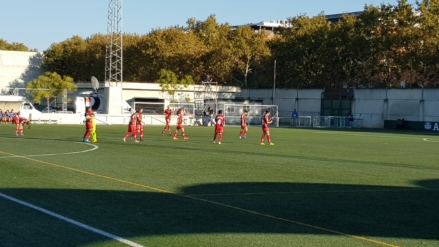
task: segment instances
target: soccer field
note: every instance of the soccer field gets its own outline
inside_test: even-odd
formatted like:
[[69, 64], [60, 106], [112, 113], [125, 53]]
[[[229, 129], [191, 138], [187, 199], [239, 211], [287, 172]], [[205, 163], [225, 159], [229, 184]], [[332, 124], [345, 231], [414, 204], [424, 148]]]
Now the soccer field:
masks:
[[186, 127], [187, 141], [175, 141], [169, 136], [161, 136], [162, 127], [145, 126], [145, 142], [122, 141], [127, 126], [97, 126], [98, 143], [80, 143], [85, 126], [35, 125], [21, 137], [14, 136], [14, 126], [2, 124], [0, 130], [0, 246], [281, 246], [439, 246], [439, 135], [424, 133], [372, 131], [368, 130], [331, 130], [271, 128], [271, 135], [275, 146], [260, 146], [261, 128], [249, 128], [248, 139], [239, 140], [239, 128], [226, 126], [222, 145], [213, 144], [213, 127]]

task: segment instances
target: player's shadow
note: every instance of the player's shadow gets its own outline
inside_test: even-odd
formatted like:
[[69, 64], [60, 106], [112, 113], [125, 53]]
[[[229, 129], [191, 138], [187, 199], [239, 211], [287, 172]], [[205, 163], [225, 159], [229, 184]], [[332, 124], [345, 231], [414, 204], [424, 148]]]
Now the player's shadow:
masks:
[[[348, 234], [373, 238], [390, 238], [439, 240], [439, 214], [437, 208], [439, 204], [439, 180], [417, 181], [414, 187], [396, 187], [330, 184], [278, 183], [239, 183], [205, 184], [182, 188], [178, 195], [157, 192], [55, 189], [11, 189], [1, 188], [0, 192], [46, 209], [124, 238], [186, 234], [252, 233], [289, 234], [334, 235], [326, 229]], [[104, 237], [84, 230], [54, 218], [0, 198], [0, 239], [11, 246], [81, 246], [101, 241], [109, 241]]]

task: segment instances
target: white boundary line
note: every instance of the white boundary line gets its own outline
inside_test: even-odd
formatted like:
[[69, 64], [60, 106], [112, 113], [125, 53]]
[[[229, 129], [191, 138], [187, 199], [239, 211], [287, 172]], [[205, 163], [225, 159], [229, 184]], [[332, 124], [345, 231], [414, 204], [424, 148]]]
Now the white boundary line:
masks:
[[429, 140], [428, 138], [424, 138], [423, 141], [430, 142], [439, 143], [439, 140]]
[[52, 216], [61, 220], [77, 226], [84, 229], [88, 230], [101, 235], [117, 241], [133, 247], [144, 247], [144, 246], [131, 241], [112, 234], [93, 227], [87, 225], [66, 217], [55, 213], [45, 209], [26, 202], [20, 200], [9, 196], [2, 193], [0, 193], [0, 197], [2, 197], [13, 202], [17, 203], [30, 208], [41, 212], [48, 215]]
[[[78, 154], [95, 151], [96, 150], [99, 148], [98, 146], [90, 143], [76, 142], [70, 142], [72, 143], [76, 143], [89, 145], [93, 147], [93, 148], [87, 150], [81, 151], [64, 153], [50, 154], [29, 155], [20, 155], [12, 156], [0, 157], [0, 159], [18, 158], [27, 157], [43, 157], [50, 156], [67, 155]], [[68, 141], [56, 140], [42, 140], [45, 141], [51, 141], [66, 142]], [[6, 138], [9, 139], [15, 139], [13, 138]], [[5, 137], [4, 139], [6, 139]], [[28, 138], [27, 140], [29, 140]]]
[[384, 135], [380, 135], [380, 133], [363, 134], [345, 133], [337, 131], [331, 132], [327, 132], [323, 131], [321, 132], [317, 131], [312, 133], [319, 134], [340, 135], [360, 136], [367, 137], [379, 137], [383, 138], [400, 139], [408, 139], [421, 140], [429, 142], [439, 142], [439, 140], [429, 140], [428, 138], [424, 138], [420, 137], [419, 138], [413, 137], [408, 137], [394, 136]]

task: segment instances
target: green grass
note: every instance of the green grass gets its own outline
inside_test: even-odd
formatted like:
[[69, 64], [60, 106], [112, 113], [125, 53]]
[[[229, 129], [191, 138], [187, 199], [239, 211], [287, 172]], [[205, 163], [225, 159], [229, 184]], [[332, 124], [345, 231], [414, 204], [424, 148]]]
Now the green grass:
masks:
[[[77, 142], [82, 138], [84, 126], [36, 125], [22, 137], [15, 137], [13, 125], [0, 125], [0, 193], [7, 195], [145, 246], [439, 246], [439, 136], [419, 132], [349, 131], [271, 128], [274, 146], [260, 146], [261, 128], [250, 128], [247, 140], [238, 140], [239, 128], [226, 126], [222, 145], [212, 144], [213, 129], [208, 127], [185, 127], [189, 141], [175, 141], [169, 136], [161, 137], [162, 127], [145, 126], [145, 143], [121, 142], [127, 126], [98, 126], [98, 149], [90, 151], [94, 146]], [[0, 197], [0, 246], [125, 246], [118, 242]]]

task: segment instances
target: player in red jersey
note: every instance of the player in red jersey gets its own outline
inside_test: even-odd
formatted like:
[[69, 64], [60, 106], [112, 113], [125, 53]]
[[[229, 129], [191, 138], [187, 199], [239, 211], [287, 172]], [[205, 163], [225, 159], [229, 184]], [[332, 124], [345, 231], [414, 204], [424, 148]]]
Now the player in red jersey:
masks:
[[241, 116], [241, 127], [240, 134], [239, 138], [242, 139], [247, 139], [247, 138], [246, 134], [247, 136], [248, 128], [246, 122], [246, 118], [248, 115], [248, 110], [244, 110], [243, 114]]
[[225, 121], [225, 117], [222, 114], [222, 110], [220, 110], [219, 109], [218, 114], [215, 118], [215, 126], [214, 143], [215, 143], [217, 135], [219, 135], [219, 140], [218, 144], [221, 144], [223, 135], [224, 127], [223, 129], [226, 119]]
[[20, 122], [22, 130], [25, 124], [28, 125], [28, 130], [30, 130], [31, 126], [31, 125], [30, 121], [26, 118], [20, 116]]
[[185, 131], [183, 125], [183, 110], [181, 107], [177, 112], [178, 117], [177, 122], [177, 127], [175, 132], [174, 133], [174, 140], [178, 140], [177, 135], [178, 135], [178, 131], [181, 130], [184, 140], [188, 140], [189, 138], [185, 135]]
[[23, 134], [23, 128], [21, 124], [20, 123], [20, 112], [17, 112], [13, 117], [13, 122], [16, 126], [15, 131], [15, 135], [18, 136], [18, 131], [20, 130], [22, 136]]
[[134, 142], [139, 142], [137, 139], [137, 129], [138, 113], [136, 112], [131, 115], [129, 124], [128, 125], [128, 130], [125, 135], [123, 139], [124, 142], [126, 142], [126, 138], [131, 134], [131, 136], [134, 140]]
[[15, 115], [13, 121], [15, 125], [16, 123], [15, 135], [18, 136], [18, 131], [19, 131], [21, 136], [24, 136], [24, 128], [23, 128], [26, 123], [28, 125], [28, 129], [30, 129], [30, 121], [25, 118], [20, 116], [20, 112], [17, 112]]
[[91, 107], [87, 107], [86, 110], [85, 117], [86, 121], [85, 122], [86, 130], [83, 137], [82, 141], [85, 142], [89, 143], [91, 141], [89, 140], [91, 135], [92, 129], [93, 128], [91, 118], [95, 117], [94, 116], [94, 112], [93, 114]]
[[140, 136], [140, 141], [143, 141], [144, 133], [142, 117], [143, 117], [142, 112], [143, 114], [143, 109], [141, 108], [136, 111], [137, 113], [137, 121], [136, 128], [137, 132]]
[[272, 143], [270, 135], [269, 127], [267, 126], [272, 123], [272, 119], [270, 117], [270, 111], [268, 110], [267, 109], [262, 119], [262, 129], [263, 133], [261, 139], [261, 145], [265, 145], [265, 136], [267, 136], [267, 139], [270, 144], [270, 146], [274, 146], [274, 143]]
[[168, 105], [166, 110], [164, 112], [166, 124], [165, 127], [162, 132], [162, 136], [164, 136], [164, 134], [166, 131], [167, 130], [169, 131], [169, 135], [172, 136], [171, 132], [171, 128], [170, 124], [172, 113], [173, 113], [171, 109], [170, 110], [170, 106]]

